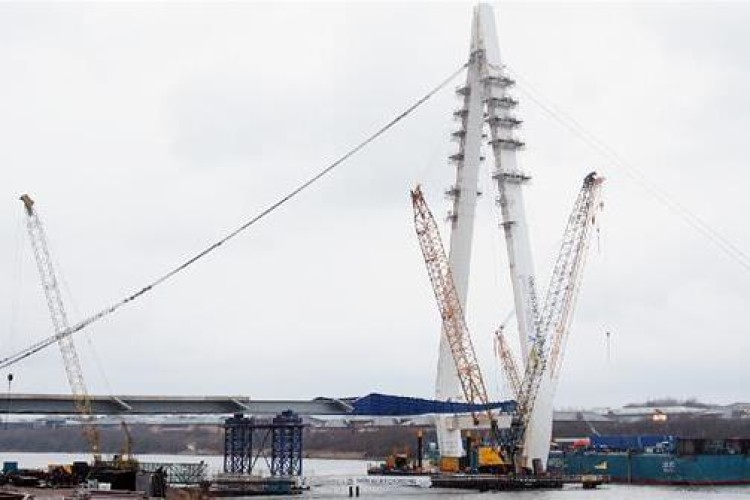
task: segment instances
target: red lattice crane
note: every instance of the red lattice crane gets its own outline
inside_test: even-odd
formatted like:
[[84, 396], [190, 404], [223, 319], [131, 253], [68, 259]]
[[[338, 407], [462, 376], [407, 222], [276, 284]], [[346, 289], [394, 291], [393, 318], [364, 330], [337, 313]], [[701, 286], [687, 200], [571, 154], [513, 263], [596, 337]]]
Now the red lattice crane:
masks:
[[[442, 332], [449, 344], [464, 396], [467, 403], [484, 407], [492, 428], [496, 429], [496, 419], [491, 409], [487, 391], [453, 279], [449, 263], [439, 232], [438, 226], [425, 200], [420, 186], [417, 186], [411, 193], [416, 231], [442, 321]], [[478, 412], [472, 412], [475, 424], [479, 422]]]

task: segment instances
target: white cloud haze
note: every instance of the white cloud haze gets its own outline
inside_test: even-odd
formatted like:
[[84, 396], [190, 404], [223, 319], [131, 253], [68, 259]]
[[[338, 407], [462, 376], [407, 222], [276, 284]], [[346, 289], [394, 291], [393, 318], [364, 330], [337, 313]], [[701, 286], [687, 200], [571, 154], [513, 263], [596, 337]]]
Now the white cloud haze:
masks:
[[[469, 53], [470, 3], [402, 4], [109, 3], [49, 4], [1, 3], [0, 8], [0, 350], [4, 356], [52, 333], [24, 227], [20, 193], [36, 197], [57, 264], [66, 278], [70, 316], [78, 321], [142, 286], [239, 225], [381, 126], [462, 64]], [[449, 87], [330, 177], [179, 277], [76, 337], [91, 393], [190, 394], [242, 394], [257, 398], [301, 398], [360, 395], [373, 391], [428, 397], [433, 393], [440, 321], [412, 227], [408, 189], [422, 181], [437, 216], [448, 210], [441, 191], [452, 182], [451, 112], [460, 105]], [[520, 163], [534, 178], [526, 197], [539, 282], [546, 283], [563, 227], [583, 176], [594, 168], [608, 177], [600, 239], [592, 246], [556, 402], [557, 407], [615, 405], [668, 395], [718, 402], [747, 401], [749, 272], [723, 254], [625, 174], [532, 103], [521, 84], [518, 93], [526, 149]], [[508, 66], [643, 172], [647, 178], [749, 253], [746, 134], [750, 127], [750, 41], [747, 34], [750, 4], [693, 4], [503, 3], [496, 7], [501, 49]], [[505, 248], [486, 164], [467, 316], [492, 395], [508, 397], [492, 353], [491, 334], [511, 307]], [[16, 392], [68, 392], [59, 352], [53, 347], [13, 367]], [[611, 331], [611, 359], [607, 360], [604, 332]]]

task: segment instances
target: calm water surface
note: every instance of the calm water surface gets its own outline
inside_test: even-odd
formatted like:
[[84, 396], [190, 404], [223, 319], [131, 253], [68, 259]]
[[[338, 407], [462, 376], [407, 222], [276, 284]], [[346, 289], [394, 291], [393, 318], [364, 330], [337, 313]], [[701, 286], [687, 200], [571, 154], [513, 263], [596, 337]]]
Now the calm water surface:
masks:
[[[750, 487], [707, 487], [696, 488], [674, 487], [630, 486], [608, 485], [595, 490], [584, 490], [572, 487], [561, 490], [541, 492], [471, 493], [463, 493], [459, 491], [437, 490], [415, 486], [410, 487], [398, 486], [362, 484], [360, 488], [360, 498], [372, 498], [385, 497], [399, 499], [419, 497], [449, 499], [481, 499], [486, 500], [492, 497], [503, 497], [515, 500], [540, 499], [588, 500], [679, 499], [700, 499], [709, 498], [750, 500]], [[313, 485], [319, 484], [308, 493], [297, 498], [348, 498], [347, 480], [352, 477], [365, 476], [368, 462], [356, 460], [334, 460], [308, 459], [304, 461], [305, 475]], [[18, 461], [20, 467], [33, 468], [44, 468], [51, 463], [70, 463], [83, 457], [79, 454], [58, 454], [1, 452], [0, 461]], [[138, 455], [140, 460], [146, 462], [207, 462], [211, 473], [219, 472], [222, 466], [222, 457], [213, 455], [197, 456], [152, 455]]]

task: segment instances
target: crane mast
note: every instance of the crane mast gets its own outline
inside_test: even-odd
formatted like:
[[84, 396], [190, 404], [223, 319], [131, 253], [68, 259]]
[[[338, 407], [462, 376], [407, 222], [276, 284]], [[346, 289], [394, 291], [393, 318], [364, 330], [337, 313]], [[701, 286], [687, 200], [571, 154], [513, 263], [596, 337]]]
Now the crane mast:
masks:
[[[442, 333], [450, 348], [459, 380], [467, 403], [484, 406], [491, 425], [495, 425], [495, 417], [489, 406], [490, 402], [472, 341], [465, 320], [461, 303], [454, 282], [449, 262], [444, 249], [437, 224], [425, 201], [421, 187], [417, 186], [411, 193], [414, 215], [415, 228], [442, 320]], [[471, 412], [476, 424], [478, 420], [477, 412]]]
[[79, 359], [72, 336], [60, 334], [69, 330], [69, 324], [58, 282], [48, 246], [43, 226], [34, 207], [34, 202], [29, 195], [25, 194], [19, 198], [23, 202], [27, 217], [27, 228], [48, 306], [54, 329], [57, 342], [63, 359], [66, 375], [74, 398], [75, 406], [82, 423], [84, 433], [95, 459], [100, 458], [100, 442], [99, 431], [93, 420], [91, 401], [85, 383]]

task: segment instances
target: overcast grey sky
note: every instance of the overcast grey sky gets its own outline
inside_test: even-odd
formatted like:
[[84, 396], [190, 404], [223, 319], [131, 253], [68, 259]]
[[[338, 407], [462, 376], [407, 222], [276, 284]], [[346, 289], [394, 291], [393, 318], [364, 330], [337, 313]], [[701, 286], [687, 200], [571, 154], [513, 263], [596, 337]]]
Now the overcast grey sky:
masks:
[[[471, 3], [384, 4], [43, 4], [1, 3], [0, 8], [0, 350], [4, 356], [52, 332], [24, 227], [20, 193], [35, 196], [58, 266], [65, 278], [70, 314], [77, 321], [125, 296], [240, 224], [382, 125], [461, 65], [468, 55]], [[600, 237], [592, 246], [556, 402], [557, 407], [617, 405], [667, 395], [724, 403], [747, 399], [750, 273], [725, 255], [610, 162], [546, 114], [526, 94], [530, 86], [616, 150], [645, 177], [749, 253], [747, 135], [750, 125], [750, 6], [743, 4], [496, 3], [501, 49], [508, 66], [526, 82], [518, 88], [527, 147], [520, 162], [534, 178], [526, 197], [539, 281], [546, 283], [566, 218], [584, 174], [595, 168], [608, 178]], [[452, 182], [451, 112], [459, 106], [450, 86], [408, 119], [324, 181], [170, 283], [76, 337], [91, 393], [240, 394], [263, 399], [361, 395], [374, 391], [428, 397], [433, 393], [440, 321], [412, 227], [408, 188], [421, 181], [438, 216], [449, 208], [441, 191]], [[508, 397], [492, 352], [491, 334], [511, 308], [506, 256], [486, 164], [476, 239], [468, 317], [489, 387], [495, 397]], [[55, 346], [14, 367], [15, 391], [68, 392], [59, 352]], [[612, 331], [610, 359], [605, 346], [605, 331]]]

